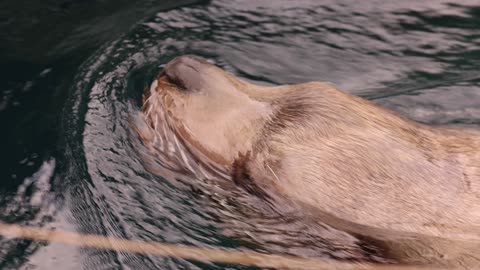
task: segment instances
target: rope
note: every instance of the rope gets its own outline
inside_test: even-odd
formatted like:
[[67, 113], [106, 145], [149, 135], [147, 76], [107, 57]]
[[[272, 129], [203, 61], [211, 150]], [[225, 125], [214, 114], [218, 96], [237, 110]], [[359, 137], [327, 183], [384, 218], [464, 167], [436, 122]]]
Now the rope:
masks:
[[313, 269], [320, 270], [324, 269], [361, 270], [402, 270], [425, 269], [434, 269], [432, 268], [421, 268], [416, 266], [398, 265], [385, 265], [366, 263], [361, 263], [341, 262], [327, 259], [305, 258], [283, 255], [271, 255], [250, 251], [224, 250], [209, 248], [190, 247], [181, 245], [123, 239], [90, 234], [82, 234], [58, 230], [53, 230], [24, 226], [0, 223], [0, 235], [9, 238], [27, 239], [37, 241], [41, 241], [54, 242], [76, 246], [118, 251], [180, 258], [189, 260], [233, 264], [271, 268], [288, 269]]

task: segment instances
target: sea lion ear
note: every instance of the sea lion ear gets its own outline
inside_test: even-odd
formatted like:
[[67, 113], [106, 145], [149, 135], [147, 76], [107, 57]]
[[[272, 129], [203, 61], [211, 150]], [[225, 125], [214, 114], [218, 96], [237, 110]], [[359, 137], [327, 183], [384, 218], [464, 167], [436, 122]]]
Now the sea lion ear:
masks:
[[206, 70], [211, 64], [202, 59], [192, 56], [181, 56], [175, 58], [167, 64], [162, 72], [162, 74], [166, 76], [169, 82], [173, 84], [180, 89], [186, 91], [198, 91], [203, 87], [204, 83], [204, 76], [202, 76]]

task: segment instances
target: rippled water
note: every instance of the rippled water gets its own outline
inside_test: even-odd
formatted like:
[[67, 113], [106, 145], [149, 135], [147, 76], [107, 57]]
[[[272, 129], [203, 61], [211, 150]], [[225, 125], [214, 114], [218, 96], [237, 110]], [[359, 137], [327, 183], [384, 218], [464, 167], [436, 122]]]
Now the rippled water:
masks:
[[[59, 122], [54, 130], [48, 130], [56, 139], [41, 153], [24, 149], [25, 158], [19, 161], [34, 167], [30, 176], [23, 178], [19, 165], [8, 177], [0, 195], [1, 221], [23, 224], [38, 225], [126, 238], [201, 246], [249, 249], [263, 252], [346, 259], [357, 256], [357, 251], [340, 244], [348, 237], [327, 227], [310, 231], [294, 219], [280, 221], [276, 215], [262, 209], [261, 203], [245, 199], [245, 195], [199, 190], [177, 185], [147, 171], [140, 157], [142, 147], [131, 127], [131, 118], [139, 112], [142, 93], [150, 84], [166, 62], [179, 55], [192, 54], [201, 56], [244, 79], [268, 85], [289, 84], [316, 80], [331, 82], [345, 91], [368, 98], [418, 121], [428, 123], [480, 126], [480, 6], [476, 1], [434, 2], [409, 1], [395, 2], [371, 1], [359, 3], [340, 1], [213, 1], [208, 3], [154, 12], [150, 3], [141, 9], [139, 21], [130, 28], [124, 27], [116, 40], [93, 39], [95, 28], [73, 37], [60, 47], [72, 50], [97, 42], [100, 47], [80, 66], [71, 65], [74, 76], [57, 87], [55, 93], [45, 93], [41, 96], [61, 96], [58, 107], [49, 109]], [[241, 269], [246, 267], [199, 263], [169, 258], [73, 248], [55, 244], [41, 244], [28, 241], [1, 239], [0, 264], [1, 268], [47, 269], [58, 264], [63, 269], [226, 269]], [[17, 88], [3, 91], [0, 114], [11, 116], [14, 112], [13, 107], [36, 102], [24, 99]], [[45, 83], [50, 73], [63, 67], [59, 64], [50, 66], [23, 82], [22, 87]], [[41, 133], [48, 127], [35, 126], [24, 131]], [[18, 115], [18, 120], [28, 122], [37, 115]], [[113, 16], [115, 24], [121, 18], [135, 22], [131, 17]], [[120, 14], [129, 14], [130, 6], [125, 6]], [[172, 177], [167, 171], [164, 178]]]

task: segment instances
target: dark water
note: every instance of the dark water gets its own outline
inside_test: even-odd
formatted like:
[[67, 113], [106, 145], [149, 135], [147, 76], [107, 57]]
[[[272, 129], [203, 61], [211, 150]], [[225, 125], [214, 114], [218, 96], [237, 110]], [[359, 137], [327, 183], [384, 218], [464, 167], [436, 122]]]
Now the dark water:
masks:
[[[180, 189], [145, 170], [135, 151], [136, 137], [129, 126], [129, 118], [139, 111], [141, 94], [166, 62], [178, 55], [191, 54], [202, 56], [240, 77], [263, 84], [289, 84], [315, 80], [331, 82], [348, 92], [368, 98], [421, 122], [439, 124], [480, 126], [480, 4], [476, 1], [363, 1], [359, 3], [348, 1], [204, 1], [191, 5], [194, 1], [97, 1], [53, 0], [49, 1], [1, 1], [0, 10], [0, 219], [5, 222], [57, 228], [128, 238], [203, 246], [232, 247], [275, 253], [341, 258], [343, 253], [298, 232], [282, 231], [282, 225], [267, 217], [245, 218], [238, 204]], [[126, 269], [239, 269], [243, 267], [194, 263], [176, 259], [79, 249], [60, 245], [0, 239], [0, 269]]]

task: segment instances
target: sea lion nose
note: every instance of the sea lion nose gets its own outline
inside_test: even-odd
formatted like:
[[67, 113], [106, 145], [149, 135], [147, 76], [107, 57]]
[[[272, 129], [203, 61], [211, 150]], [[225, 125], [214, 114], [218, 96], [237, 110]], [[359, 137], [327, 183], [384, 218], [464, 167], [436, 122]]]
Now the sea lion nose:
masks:
[[164, 69], [163, 74], [167, 77], [168, 81], [176, 86], [180, 89], [187, 91], [192, 91], [199, 90], [202, 88], [204, 81], [203, 75], [206, 69], [210, 64], [204, 60], [200, 58], [194, 56], [188, 55], [180, 56], [175, 58], [168, 63], [167, 64]]

